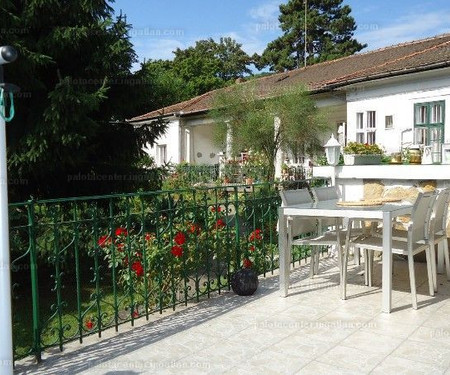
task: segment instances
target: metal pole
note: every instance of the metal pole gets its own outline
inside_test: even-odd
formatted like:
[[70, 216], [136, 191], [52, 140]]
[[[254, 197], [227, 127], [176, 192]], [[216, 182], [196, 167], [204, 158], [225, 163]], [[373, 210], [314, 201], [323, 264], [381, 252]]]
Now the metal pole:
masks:
[[[11, 286], [10, 263], [9, 234], [7, 171], [6, 127], [6, 122], [12, 118], [13, 112], [10, 112], [10, 118], [6, 119], [6, 107], [5, 98], [1, 96], [0, 101], [0, 206], [0, 302], [0, 331], [2, 336], [0, 342], [0, 375], [13, 375], [13, 351], [12, 328]], [[2, 96], [10, 90], [13, 90], [13, 85], [5, 85], [3, 77], [3, 68], [1, 65], [15, 61], [17, 57], [17, 52], [12, 46], [2, 46], [0, 49], [0, 83]], [[11, 103], [11, 111], [13, 110], [13, 103]]]
[[304, 35], [305, 33], [304, 40], [304, 64], [305, 68], [307, 65], [307, 0], [305, 0], [304, 25]]
[[[8, 202], [7, 181], [6, 146], [6, 124], [4, 119], [0, 115], [0, 302], [0, 331], [2, 337], [0, 341], [0, 375], [13, 375], [13, 369], [12, 319], [11, 301], [11, 287], [10, 264], [9, 237]], [[0, 107], [0, 110], [4, 115], [5, 111], [4, 102]]]

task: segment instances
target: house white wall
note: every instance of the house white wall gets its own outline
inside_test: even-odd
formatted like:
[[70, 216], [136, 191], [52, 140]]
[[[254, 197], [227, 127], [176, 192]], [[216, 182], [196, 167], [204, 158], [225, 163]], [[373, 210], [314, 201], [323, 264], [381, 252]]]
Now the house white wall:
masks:
[[[450, 102], [450, 69], [436, 71], [417, 73], [354, 86], [347, 88], [347, 141], [356, 141], [356, 132], [357, 112], [376, 111], [376, 143], [382, 145], [388, 153], [400, 151], [402, 136], [402, 131], [411, 130], [403, 133], [403, 142], [414, 143], [414, 104], [424, 102], [445, 101], [445, 143], [450, 142], [450, 120], [449, 116]], [[393, 116], [393, 129], [385, 129], [385, 116]]]
[[210, 165], [219, 163], [219, 158], [218, 154], [221, 150], [214, 144], [213, 139], [214, 125], [211, 121], [210, 123], [194, 126], [190, 126], [189, 129], [191, 132], [192, 162], [198, 165], [203, 164]]
[[[200, 165], [201, 164], [213, 165], [219, 162], [219, 153], [221, 150], [213, 143], [213, 129], [214, 123], [206, 117], [197, 117], [199, 118], [183, 119], [178, 118], [170, 120], [166, 134], [156, 140], [154, 147], [147, 145], [144, 150], [153, 158], [158, 166], [168, 162], [176, 164], [183, 162]], [[166, 161], [162, 160], [161, 155], [161, 150], [166, 148]]]
[[[162, 136], [158, 138], [153, 147], [147, 144], [144, 148], [144, 151], [148, 153], [150, 157], [152, 157], [157, 165], [159, 166], [167, 162], [177, 164], [181, 162], [180, 143], [180, 119], [173, 119], [169, 121], [166, 133]], [[162, 160], [161, 153], [165, 147], [166, 152], [165, 156], [165, 160]]]

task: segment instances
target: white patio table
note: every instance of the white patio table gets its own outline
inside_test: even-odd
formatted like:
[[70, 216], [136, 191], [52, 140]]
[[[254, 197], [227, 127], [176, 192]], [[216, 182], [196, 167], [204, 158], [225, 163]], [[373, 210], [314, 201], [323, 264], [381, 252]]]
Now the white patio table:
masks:
[[[279, 242], [280, 264], [280, 290], [282, 298], [288, 296], [291, 250], [287, 248], [287, 218], [296, 216], [299, 217], [316, 217], [341, 218], [371, 220], [381, 220], [383, 225], [383, 251], [382, 274], [382, 311], [386, 313], [390, 313], [392, 304], [392, 257], [391, 249], [392, 245], [392, 219], [398, 216], [403, 215], [411, 214], [413, 205], [409, 202], [391, 203], [387, 203], [376, 206], [341, 206], [337, 205], [337, 200], [324, 201], [281, 207], [278, 209], [279, 219]], [[342, 261], [343, 257], [339, 257], [340, 261], [340, 277], [341, 289], [343, 286], [343, 272]]]

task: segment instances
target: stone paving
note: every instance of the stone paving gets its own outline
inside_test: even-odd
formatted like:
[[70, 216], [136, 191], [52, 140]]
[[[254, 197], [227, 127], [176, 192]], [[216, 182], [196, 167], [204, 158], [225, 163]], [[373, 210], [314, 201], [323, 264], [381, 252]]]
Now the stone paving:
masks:
[[197, 304], [191, 305], [177, 312], [154, 317], [150, 323], [143, 318], [135, 328], [121, 328], [120, 332], [106, 332], [101, 339], [91, 337], [83, 345], [72, 343], [66, 346], [63, 353], [51, 352], [45, 353], [43, 362], [37, 365], [30, 360], [23, 360], [16, 364], [15, 374], [90, 374], [94, 375], [183, 374], [298, 374], [450, 374], [450, 284], [443, 275], [439, 275], [439, 293], [434, 297], [428, 296], [425, 263], [416, 263], [419, 310], [412, 309], [406, 260], [399, 258], [394, 260], [393, 297], [394, 311], [390, 314], [381, 313], [381, 262], [375, 264], [373, 288], [364, 286], [363, 266], [350, 266], [348, 300], [339, 300], [338, 271], [335, 258], [321, 258], [319, 275], [309, 280], [309, 265], [300, 265], [291, 271], [291, 285], [288, 298], [280, 298], [278, 288], [278, 275], [261, 279], [257, 292], [252, 297], [241, 297], [228, 292]]

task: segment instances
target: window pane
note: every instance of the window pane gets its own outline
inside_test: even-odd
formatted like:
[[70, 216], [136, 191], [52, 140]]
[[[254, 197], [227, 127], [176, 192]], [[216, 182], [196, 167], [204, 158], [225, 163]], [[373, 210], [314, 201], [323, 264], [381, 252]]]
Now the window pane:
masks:
[[159, 164], [165, 164], [167, 161], [167, 149], [166, 145], [158, 145], [157, 148], [157, 157]]
[[427, 106], [425, 105], [419, 105], [421, 106], [416, 106], [415, 120], [415, 124], [426, 124], [427, 122]]
[[357, 116], [356, 121], [357, 121], [356, 124], [356, 128], [359, 129], [363, 129], [363, 113], [357, 113], [356, 116]]
[[364, 137], [364, 133], [357, 133], [356, 136], [356, 142], [363, 143], [365, 143]]
[[436, 141], [440, 141], [441, 139], [441, 129], [437, 127], [430, 127], [430, 142]]
[[441, 104], [433, 104], [432, 107], [431, 119], [431, 123], [441, 123], [442, 121], [442, 108]]
[[393, 127], [393, 116], [391, 115], [387, 116], [385, 116], [385, 128], [388, 129], [392, 129]]
[[371, 145], [376, 143], [375, 140], [375, 132], [368, 132], [367, 135], [367, 143]]
[[420, 144], [427, 145], [427, 133], [426, 128], [418, 127], [415, 130], [415, 142], [416, 144]]
[[367, 114], [367, 128], [374, 128], [376, 127], [375, 118], [375, 111], [368, 111]]

